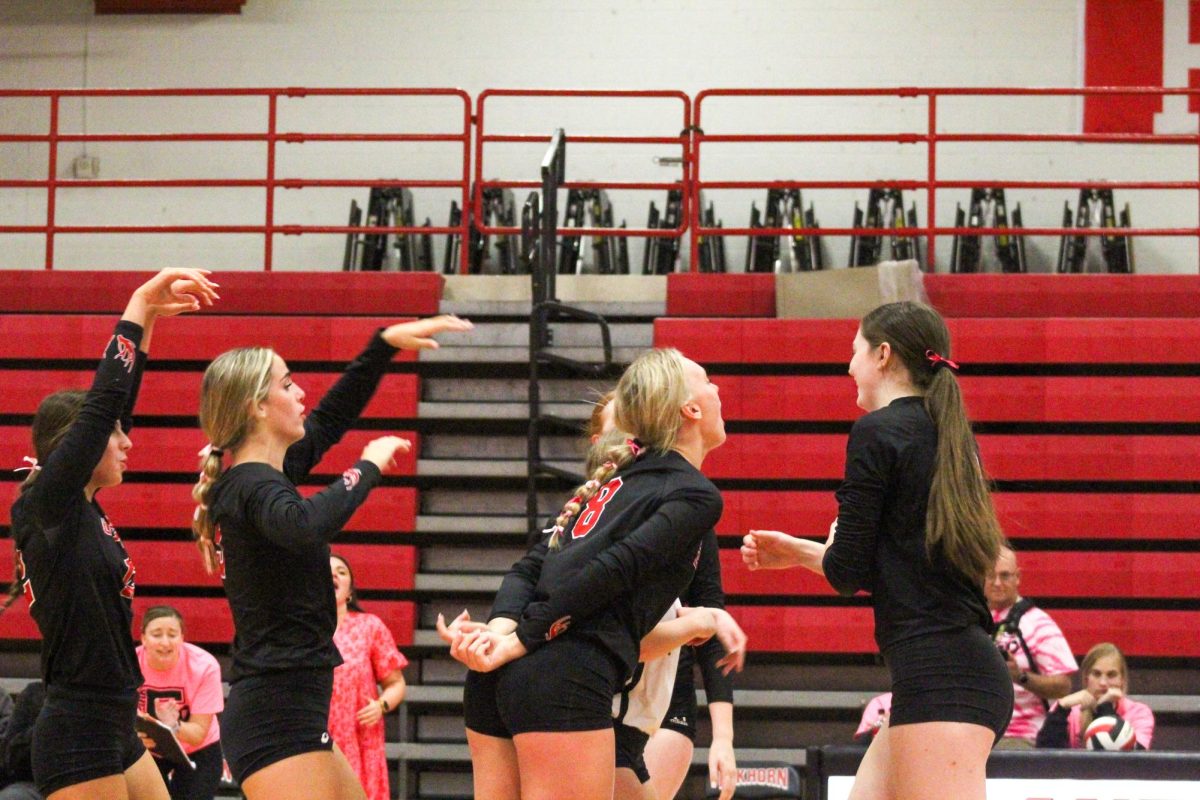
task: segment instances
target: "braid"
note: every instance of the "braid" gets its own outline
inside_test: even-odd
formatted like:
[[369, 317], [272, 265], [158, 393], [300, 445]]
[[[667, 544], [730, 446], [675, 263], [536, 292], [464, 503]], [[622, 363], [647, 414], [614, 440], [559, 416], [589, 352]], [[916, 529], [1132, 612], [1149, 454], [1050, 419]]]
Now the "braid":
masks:
[[192, 497], [197, 502], [192, 523], [192, 531], [206, 570], [210, 574], [217, 572], [219, 565], [219, 557], [216, 550], [215, 539], [215, 527], [210, 514], [208, 502], [211, 489], [222, 473], [222, 465], [221, 450], [213, 449], [201, 458], [200, 475], [192, 490]]
[[[600, 462], [586, 482], [576, 489], [572, 497], [564, 506], [550, 529], [549, 549], [561, 548], [561, 537], [571, 519], [575, 517], [603, 485], [619, 470], [635, 460], [635, 449], [626, 435], [619, 432], [611, 432], [594, 446], [589, 454], [589, 463], [596, 459]], [[610, 441], [615, 437], [620, 437], [617, 442]]]

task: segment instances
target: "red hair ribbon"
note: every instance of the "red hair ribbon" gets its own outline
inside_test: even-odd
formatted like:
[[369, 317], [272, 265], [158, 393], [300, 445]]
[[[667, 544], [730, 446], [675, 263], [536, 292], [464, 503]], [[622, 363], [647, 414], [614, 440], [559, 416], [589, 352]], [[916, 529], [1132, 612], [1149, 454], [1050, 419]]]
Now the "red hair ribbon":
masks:
[[946, 366], [956, 373], [959, 369], [959, 364], [952, 360], [945, 358], [931, 349], [925, 351], [925, 356], [932, 366], [935, 371], [942, 366]]
[[626, 440], [626, 444], [629, 448], [634, 459], [638, 458], [644, 449], [637, 440], [631, 438]]

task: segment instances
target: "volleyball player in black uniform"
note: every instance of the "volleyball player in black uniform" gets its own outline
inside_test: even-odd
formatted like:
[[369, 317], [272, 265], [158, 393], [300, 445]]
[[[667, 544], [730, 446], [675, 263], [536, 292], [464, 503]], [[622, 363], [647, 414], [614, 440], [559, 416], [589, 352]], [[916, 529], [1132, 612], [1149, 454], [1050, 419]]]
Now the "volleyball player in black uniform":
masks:
[[[388, 326], [377, 333], [308, 418], [304, 416], [303, 396], [282, 359], [268, 348], [245, 348], [224, 353], [208, 367], [202, 384], [200, 420], [213, 448], [203, 459], [201, 478], [193, 493], [199, 504], [193, 528], [208, 569], [221, 569], [235, 625], [231, 687], [222, 722], [222, 746], [234, 776], [250, 799], [363, 798], [363, 791], [349, 765], [330, 740], [327, 724], [334, 669], [342, 660], [332, 641], [337, 622], [334, 589], [329, 577], [329, 543], [380, 480], [396, 453], [407, 452], [410, 442], [390, 435], [369, 442], [359, 460], [323, 491], [305, 500], [295, 487], [346, 432], [369, 401], [397, 348], [435, 347], [434, 333], [469, 330], [471, 324], [450, 315]], [[226, 452], [232, 464], [221, 470]]]
[[[654, 665], [647, 653], [647, 638], [642, 641], [642, 667], [622, 692], [614, 725], [616, 752], [616, 800], [675, 797], [690, 767], [696, 735], [697, 706], [693, 668], [700, 663], [712, 725], [712, 738], [709, 755], [709, 785], [720, 788], [719, 800], [729, 800], [736, 786], [736, 760], [733, 747], [733, 691], [731, 671], [742, 671], [747, 636], [725, 611], [718, 540], [714, 529], [705, 534], [695, 575], [681, 601], [686, 608], [707, 610], [713, 632], [725, 635], [686, 637], [675, 646], [662, 648], [669, 651], [670, 666]], [[614, 430], [612, 391], [597, 399], [587, 427], [590, 448], [585, 471], [588, 475], [601, 465], [597, 454], [605, 446], [626, 436]], [[698, 628], [700, 614], [694, 619], [683, 619], [655, 626], [661, 640], [667, 632]], [[690, 638], [707, 639], [699, 646], [688, 646]], [[665, 708], [658, 709], [660, 697], [666, 702]]]
[[608, 464], [563, 509], [550, 536], [522, 559], [506, 577], [488, 630], [457, 633], [450, 652], [470, 667], [464, 701], [468, 739], [472, 752], [476, 799], [521, 798], [525, 800], [611, 800], [613, 788], [614, 760], [612, 698], [636, 667], [642, 638], [654, 627], [692, 579], [704, 533], [713, 527], [721, 512], [720, 494], [698, 469], [706, 454], [725, 440], [718, 393], [700, 366], [671, 350], [653, 350], [636, 359], [617, 384], [615, 408], [618, 427], [636, 434], [639, 440], [611, 449]]
[[135, 590], [135, 571], [119, 535], [96, 500], [97, 491], [120, 484], [126, 465], [132, 414], [156, 318], [199, 309], [201, 300], [210, 305], [217, 296], [206, 271], [165, 269], [134, 292], [106, 347], [89, 391], [59, 391], [43, 399], [34, 417], [33, 440], [37, 460], [11, 511], [17, 570], [13, 593], [23, 590], [43, 639], [41, 664], [48, 697], [33, 729], [32, 770], [40, 793], [54, 800], [113, 800], [120, 798], [167, 800], [167, 791], [153, 759], [136, 736], [134, 726], [142, 677], [132, 638], [132, 600]]
[[847, 448], [845, 479], [838, 491], [839, 517], [825, 545], [772, 531], [752, 531], [745, 538], [742, 557], [752, 569], [801, 565], [823, 574], [843, 596], [863, 589], [871, 593], [877, 642], [892, 676], [893, 705], [889, 723], [874, 739], [858, 771], [850, 798], [984, 800], [987, 753], [1007, 728], [1013, 701], [1011, 678], [990, 637], [992, 621], [981, 587], [1003, 541], [955, 375], [958, 365], [949, 360], [949, 333], [938, 312], [921, 304], [906, 302], [883, 305], [864, 317], [854, 341], [849, 371], [858, 386], [858, 404], [869, 413], [854, 423]]

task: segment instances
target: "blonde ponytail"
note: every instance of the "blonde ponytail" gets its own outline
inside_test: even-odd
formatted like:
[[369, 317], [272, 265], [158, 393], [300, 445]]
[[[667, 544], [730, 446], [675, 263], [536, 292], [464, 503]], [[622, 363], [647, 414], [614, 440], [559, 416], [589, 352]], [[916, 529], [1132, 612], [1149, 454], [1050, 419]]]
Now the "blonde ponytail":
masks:
[[265, 400], [269, 392], [274, 353], [270, 348], [251, 347], [232, 350], [217, 357], [206, 370], [202, 380], [199, 414], [201, 426], [211, 444], [207, 452], [202, 451], [199, 479], [192, 489], [192, 496], [197, 505], [193, 515], [192, 532], [206, 569], [211, 575], [221, 567], [216, 544], [216, 528], [209, 507], [211, 489], [223, 473], [222, 458], [224, 451], [232, 451], [242, 445], [251, 430], [253, 406]]
[[192, 532], [207, 572], [214, 575], [220, 567], [220, 561], [215, 542], [215, 526], [209, 513], [209, 496], [211, 489], [222, 473], [222, 450], [210, 447], [201, 458], [199, 479], [192, 489], [192, 498], [197, 502], [192, 521]]

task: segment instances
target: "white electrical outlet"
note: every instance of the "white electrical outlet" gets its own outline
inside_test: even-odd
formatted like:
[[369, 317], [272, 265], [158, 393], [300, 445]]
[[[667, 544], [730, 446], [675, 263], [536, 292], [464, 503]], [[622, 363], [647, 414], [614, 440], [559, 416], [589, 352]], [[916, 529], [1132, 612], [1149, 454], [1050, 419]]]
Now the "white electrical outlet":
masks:
[[76, 179], [95, 179], [99, 177], [100, 165], [100, 161], [98, 156], [81, 155], [75, 158], [72, 165], [73, 174]]

